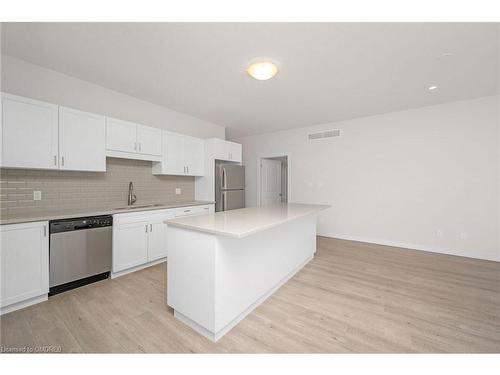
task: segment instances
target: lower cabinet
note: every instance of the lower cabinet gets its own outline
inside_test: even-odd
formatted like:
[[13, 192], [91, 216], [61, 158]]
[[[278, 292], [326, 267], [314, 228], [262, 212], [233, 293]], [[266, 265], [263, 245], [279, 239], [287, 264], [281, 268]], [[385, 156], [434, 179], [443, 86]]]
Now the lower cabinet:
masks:
[[18, 308], [24, 307], [37, 302], [42, 298], [46, 298], [49, 290], [49, 247], [48, 222], [44, 221], [0, 226], [1, 245], [0, 250], [1, 278], [1, 287], [0, 304], [2, 313]]
[[113, 272], [116, 272], [146, 263], [148, 260], [148, 236], [146, 230], [148, 223], [146, 222], [138, 222], [140, 223], [124, 224], [118, 226], [114, 225], [113, 232]]
[[193, 206], [162, 210], [147, 211], [132, 213], [115, 214], [113, 218], [113, 267], [112, 265], [113, 276], [119, 273], [146, 265], [152, 262], [166, 258], [168, 255], [167, 242], [167, 226], [163, 221], [176, 217], [190, 215], [199, 215], [214, 212], [214, 204], [209, 205]]

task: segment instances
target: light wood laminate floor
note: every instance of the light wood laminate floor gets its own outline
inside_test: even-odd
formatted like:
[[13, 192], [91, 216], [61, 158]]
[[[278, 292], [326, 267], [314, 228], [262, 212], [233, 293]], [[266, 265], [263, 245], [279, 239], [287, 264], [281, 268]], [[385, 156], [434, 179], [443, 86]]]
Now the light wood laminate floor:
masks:
[[316, 257], [302, 270], [240, 323], [217, 343], [212, 343], [175, 319], [172, 311], [166, 304], [166, 265], [162, 264], [113, 280], [107, 280], [52, 297], [48, 301], [1, 317], [1, 345], [5, 348], [31, 346], [61, 346], [63, 352], [242, 352], [246, 353], [283, 352], [500, 352], [500, 263], [477, 260], [319, 237]]

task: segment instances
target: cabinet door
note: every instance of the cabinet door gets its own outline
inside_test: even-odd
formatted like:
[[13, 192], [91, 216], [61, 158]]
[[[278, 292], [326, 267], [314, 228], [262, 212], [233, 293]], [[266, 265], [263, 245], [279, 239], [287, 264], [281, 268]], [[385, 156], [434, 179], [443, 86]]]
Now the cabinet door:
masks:
[[58, 169], [58, 106], [53, 104], [38, 101], [7, 94], [2, 94], [2, 156], [1, 165], [5, 167], [51, 169]]
[[174, 211], [166, 214], [161, 217], [158, 217], [154, 220], [150, 222], [149, 239], [148, 256], [148, 260], [151, 261], [167, 257], [168, 253], [167, 248], [167, 224], [164, 223], [164, 220], [171, 219], [175, 217]]
[[35, 297], [47, 294], [49, 289], [49, 258], [48, 244], [49, 245], [47, 222], [35, 222], [23, 224], [6, 225], [0, 226], [1, 240], [0, 254], [1, 274], [1, 295], [0, 304], [3, 307]]
[[162, 133], [161, 129], [151, 127], [142, 125], [138, 125], [137, 130], [137, 138], [138, 148], [137, 152], [144, 154], [160, 156], [162, 151], [162, 143], [161, 136], [162, 138]]
[[225, 140], [219, 139], [215, 138], [217, 139], [213, 139], [214, 154], [214, 158], [218, 160], [229, 160], [229, 152], [227, 144]]
[[183, 175], [187, 174], [186, 173], [184, 158], [184, 138], [182, 135], [166, 131], [163, 131], [163, 147], [162, 170], [163, 174]]
[[148, 233], [149, 231], [148, 222], [138, 222], [140, 223], [126, 224], [113, 227], [113, 272], [117, 272], [136, 266], [147, 263], [148, 257], [147, 249], [148, 247]]
[[242, 148], [241, 144], [226, 141], [227, 146], [227, 151], [229, 155], [229, 160], [232, 161], [237, 162], [241, 162], [242, 160]]
[[110, 118], [106, 118], [106, 150], [135, 153], [137, 149], [137, 125], [134, 123]]
[[187, 169], [187, 174], [193, 176], [202, 176], [204, 173], [204, 140], [197, 138], [188, 136], [184, 136], [184, 158]]
[[64, 107], [59, 107], [59, 144], [60, 168], [68, 170], [95, 171], [106, 171], [106, 126], [105, 117]]

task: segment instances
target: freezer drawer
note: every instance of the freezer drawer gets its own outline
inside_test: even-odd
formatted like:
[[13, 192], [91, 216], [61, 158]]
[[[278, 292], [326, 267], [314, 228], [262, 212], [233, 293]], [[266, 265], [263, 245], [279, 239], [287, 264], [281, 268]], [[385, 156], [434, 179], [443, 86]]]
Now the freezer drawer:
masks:
[[227, 190], [221, 192], [221, 198], [222, 210], [224, 211], [241, 208], [245, 207], [245, 190]]

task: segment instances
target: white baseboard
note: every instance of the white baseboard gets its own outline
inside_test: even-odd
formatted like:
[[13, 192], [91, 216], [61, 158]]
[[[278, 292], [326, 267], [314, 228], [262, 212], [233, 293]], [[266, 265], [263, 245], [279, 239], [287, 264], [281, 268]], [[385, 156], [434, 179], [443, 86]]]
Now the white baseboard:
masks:
[[111, 272], [111, 276], [110, 274], [111, 279], [113, 279], [134, 272], [162, 263], [167, 261], [167, 258], [162, 258], [148, 263], [133, 267], [122, 271], [116, 272]]
[[48, 300], [48, 294], [46, 294], [39, 296], [35, 297], [16, 303], [3, 307], [0, 308], [0, 315], [6, 314], [26, 307], [43, 302]]
[[491, 261], [500, 262], [500, 258], [480, 257], [473, 257], [468, 255], [462, 254], [452, 250], [445, 248], [426, 246], [415, 244], [400, 242], [385, 240], [353, 236], [341, 234], [318, 234], [318, 236], [360, 242], [395, 247], [411, 250], [415, 250], [443, 254], [447, 255], [458, 256], [467, 258], [485, 260]]

